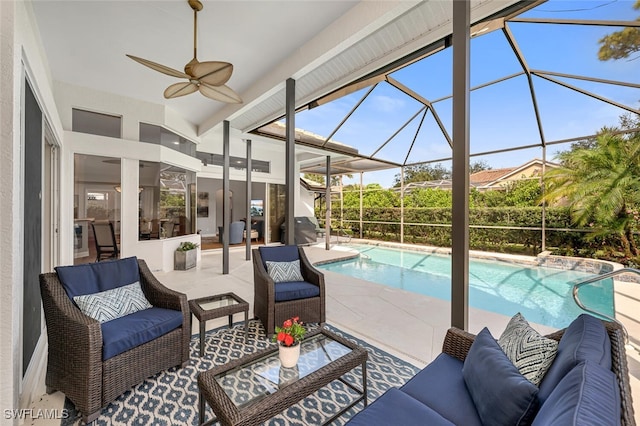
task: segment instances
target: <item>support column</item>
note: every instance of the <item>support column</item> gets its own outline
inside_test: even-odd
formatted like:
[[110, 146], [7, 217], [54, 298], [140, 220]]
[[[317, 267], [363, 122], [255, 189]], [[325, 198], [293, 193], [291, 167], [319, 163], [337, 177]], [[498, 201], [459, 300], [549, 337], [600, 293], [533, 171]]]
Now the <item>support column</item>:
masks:
[[246, 260], [251, 260], [251, 215], [252, 183], [251, 177], [252, 175], [252, 164], [251, 141], [249, 138], [246, 142], [246, 191], [245, 189], [246, 197], [246, 211], [245, 215], [246, 221], [245, 230], [246, 238], [245, 236], [246, 250]]
[[325, 222], [325, 249], [330, 251], [330, 240], [331, 218], [331, 172], [330, 174], [331, 166], [331, 157], [326, 155], [326, 166], [325, 183], [326, 181], [325, 190], [326, 211]]
[[286, 237], [285, 242], [288, 245], [294, 245], [295, 241], [294, 216], [295, 212], [294, 208], [295, 198], [295, 178], [296, 180], [295, 171], [295, 80], [291, 78], [286, 80], [286, 104], [285, 108], [286, 126], [286, 154], [285, 186], [286, 190], [285, 205], [285, 233]]
[[222, 235], [223, 241], [223, 274], [229, 274], [229, 252], [230, 218], [231, 210], [230, 201], [231, 201], [229, 172], [230, 164], [230, 154], [229, 149], [230, 141], [229, 122], [225, 120], [223, 123], [223, 231]]
[[360, 184], [359, 205], [359, 238], [362, 239], [363, 237], [363, 172], [360, 172]]
[[546, 191], [544, 181], [546, 170], [546, 144], [542, 148], [542, 171], [540, 180], [542, 199], [541, 226], [541, 250], [542, 252], [546, 251], [546, 202], [544, 198]]
[[470, 59], [470, 1], [466, 0], [452, 1], [453, 11], [453, 136], [452, 231], [452, 269], [451, 300], [451, 325], [464, 330], [468, 330], [469, 257], [469, 115], [470, 83], [469, 63]]
[[404, 243], [404, 190], [405, 192], [404, 185], [404, 166], [401, 166], [400, 173], [400, 204], [401, 202], [400, 209], [401, 214], [400, 223], [400, 243]]

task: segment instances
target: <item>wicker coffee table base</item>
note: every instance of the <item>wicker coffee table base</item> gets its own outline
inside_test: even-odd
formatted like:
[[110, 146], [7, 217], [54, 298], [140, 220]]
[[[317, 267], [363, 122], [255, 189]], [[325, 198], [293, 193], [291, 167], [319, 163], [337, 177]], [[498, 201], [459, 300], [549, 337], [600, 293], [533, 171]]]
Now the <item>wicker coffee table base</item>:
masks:
[[[251, 426], [258, 425], [277, 415], [335, 380], [339, 380], [358, 394], [357, 398], [326, 421], [324, 425], [330, 424], [362, 400], [367, 407], [367, 369], [366, 364], [368, 356], [366, 350], [326, 330], [320, 331], [333, 339], [351, 348], [351, 352], [326, 365], [304, 377], [271, 394], [265, 396], [246, 406], [239, 408], [235, 405], [217, 381], [216, 376], [234, 369], [250, 365], [255, 361], [278, 350], [272, 347], [238, 359], [205, 372], [199, 374], [198, 378], [199, 396], [199, 425], [204, 426], [219, 422], [223, 426]], [[362, 388], [357, 387], [343, 379], [343, 375], [361, 365], [362, 377]], [[204, 422], [207, 402], [211, 407], [217, 417]]]

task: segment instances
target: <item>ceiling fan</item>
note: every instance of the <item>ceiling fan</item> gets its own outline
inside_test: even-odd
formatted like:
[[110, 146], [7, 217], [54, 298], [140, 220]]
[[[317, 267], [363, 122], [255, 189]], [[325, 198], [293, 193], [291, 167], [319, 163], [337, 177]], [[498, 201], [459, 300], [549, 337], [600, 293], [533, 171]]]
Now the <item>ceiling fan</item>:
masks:
[[227, 62], [213, 61], [199, 62], [197, 58], [197, 13], [204, 7], [199, 0], [187, 0], [189, 5], [194, 10], [194, 46], [193, 59], [186, 64], [183, 72], [174, 69], [142, 58], [127, 54], [126, 56], [141, 64], [159, 72], [174, 77], [185, 78], [189, 81], [172, 84], [164, 90], [164, 97], [168, 99], [187, 95], [199, 91], [203, 95], [211, 99], [227, 103], [242, 103], [241, 99], [232, 89], [224, 84], [230, 79], [233, 69], [233, 65]]

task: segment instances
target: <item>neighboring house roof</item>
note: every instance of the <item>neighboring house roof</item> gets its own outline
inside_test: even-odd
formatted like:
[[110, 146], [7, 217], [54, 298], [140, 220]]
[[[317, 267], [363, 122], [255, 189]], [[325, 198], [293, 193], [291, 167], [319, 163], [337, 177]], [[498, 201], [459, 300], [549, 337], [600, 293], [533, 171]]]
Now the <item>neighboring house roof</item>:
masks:
[[469, 177], [470, 184], [473, 186], [483, 186], [499, 180], [504, 177], [510, 174], [518, 168], [516, 167], [512, 167], [508, 168], [494, 169], [484, 170], [471, 174]]
[[[520, 166], [485, 170], [474, 173], [469, 176], [469, 186], [482, 189], [502, 189], [504, 182], [526, 179], [530, 179], [541, 175], [543, 161], [536, 158]], [[444, 180], [438, 180], [418, 182], [412, 182], [405, 185], [405, 190], [409, 190], [417, 188], [428, 188], [451, 189], [452, 185], [452, 180], [442, 179]], [[551, 168], [556, 168], [561, 165], [547, 161], [544, 167]], [[398, 190], [400, 188], [393, 188]]]
[[524, 179], [539, 178], [542, 174], [542, 169], [543, 165], [548, 168], [556, 168], [561, 165], [547, 161], [545, 162], [541, 159], [535, 158], [517, 167], [486, 170], [475, 173], [470, 175], [470, 185], [480, 188], [490, 188], [499, 189], [504, 182]]

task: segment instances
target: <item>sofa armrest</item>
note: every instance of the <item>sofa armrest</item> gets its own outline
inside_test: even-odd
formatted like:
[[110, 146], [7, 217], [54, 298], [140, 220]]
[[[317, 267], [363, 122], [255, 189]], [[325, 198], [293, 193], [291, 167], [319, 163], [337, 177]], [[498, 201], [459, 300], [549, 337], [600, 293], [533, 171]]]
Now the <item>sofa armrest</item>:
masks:
[[145, 295], [151, 304], [158, 307], [175, 310], [181, 310], [189, 313], [187, 298], [185, 294], [171, 289], [162, 284], [152, 273], [144, 260], [138, 259], [141, 280], [140, 283]]
[[471, 346], [475, 339], [475, 335], [454, 327], [453, 327], [448, 330], [444, 340], [442, 352], [454, 357], [462, 361], [465, 360]]
[[[98, 321], [84, 314], [69, 298], [58, 278], [57, 273], [45, 273], [40, 275], [40, 285], [43, 308], [45, 314], [48, 343], [48, 355], [49, 359], [46, 380], [47, 386], [73, 395], [75, 393], [83, 395], [82, 401], [88, 401], [89, 406], [77, 407], [83, 412], [91, 413], [100, 408], [102, 393], [102, 351], [103, 343], [101, 326]], [[81, 376], [76, 373], [79, 369], [85, 373]]]
[[171, 289], [162, 284], [152, 273], [144, 260], [138, 258], [138, 263], [140, 274], [140, 280], [141, 286], [146, 296], [151, 304], [157, 307], [181, 311], [182, 315], [182, 324], [183, 331], [182, 338], [183, 342], [182, 347], [182, 363], [188, 362], [189, 356], [189, 343], [191, 332], [191, 315], [186, 294]]
[[320, 287], [321, 296], [323, 297], [325, 284], [324, 283], [324, 274], [321, 272], [311, 264], [302, 248], [299, 248], [300, 264], [302, 274], [305, 280], [306, 281], [319, 287]]

